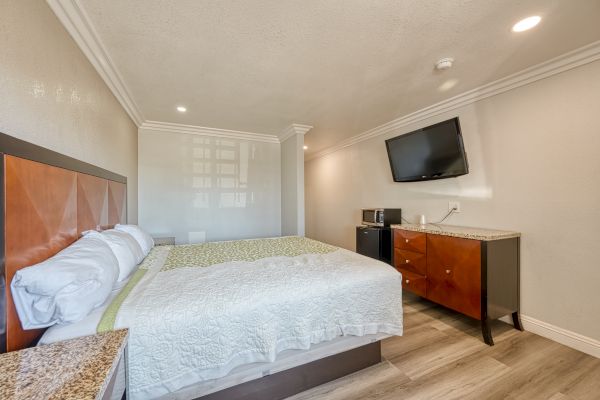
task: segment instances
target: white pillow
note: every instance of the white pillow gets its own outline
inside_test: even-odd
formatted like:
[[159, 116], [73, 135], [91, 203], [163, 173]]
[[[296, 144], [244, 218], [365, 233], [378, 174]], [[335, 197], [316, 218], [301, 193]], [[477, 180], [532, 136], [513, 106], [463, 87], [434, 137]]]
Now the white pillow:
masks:
[[11, 283], [12, 295], [23, 329], [33, 329], [47, 327], [57, 323], [75, 322], [83, 318], [108, 298], [119, 274], [118, 260], [105, 240], [92, 233], [80, 239], [54, 256], [40, 263], [17, 271]]
[[150, 251], [154, 246], [154, 241], [150, 235], [143, 230], [137, 225], [125, 225], [117, 224], [114, 229], [128, 233], [137, 241], [141, 248], [145, 257]]
[[100, 232], [100, 236], [105, 239], [118, 260], [119, 268], [119, 275], [117, 281], [120, 282], [127, 278], [141, 261], [143, 260], [144, 255], [140, 246], [132, 236], [126, 232], [113, 229]]

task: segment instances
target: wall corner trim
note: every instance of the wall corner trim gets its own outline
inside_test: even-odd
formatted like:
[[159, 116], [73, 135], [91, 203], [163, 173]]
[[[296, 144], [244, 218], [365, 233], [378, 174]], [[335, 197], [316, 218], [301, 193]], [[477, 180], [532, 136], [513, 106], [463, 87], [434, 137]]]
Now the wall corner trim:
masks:
[[285, 128], [281, 134], [279, 136], [279, 142], [283, 142], [294, 135], [297, 134], [305, 135], [307, 132], [313, 128], [313, 126], [298, 124], [292, 123], [292, 124]]
[[[521, 315], [521, 320], [525, 330], [538, 335], [549, 339], [569, 347], [598, 358], [600, 358], [600, 341], [571, 331], [525, 315]], [[503, 317], [501, 320], [510, 324], [512, 324], [512, 320], [507, 317]]]
[[141, 112], [130, 93], [121, 76], [111, 59], [89, 19], [87, 15], [80, 6], [77, 0], [46, 0], [49, 6], [88, 59], [93, 66], [133, 121], [137, 126], [141, 125], [144, 118]]
[[139, 128], [141, 130], [147, 130], [191, 134], [218, 137], [241, 140], [259, 141], [261, 142], [280, 143], [278, 136], [273, 135], [223, 129], [181, 124], [156, 121], [144, 121]]
[[322, 150], [306, 157], [306, 161], [322, 157], [366, 140], [389, 133], [413, 123], [421, 121], [505, 92], [589, 63], [600, 60], [600, 40], [587, 45], [505, 77], [408, 114], [349, 138], [337, 144]]

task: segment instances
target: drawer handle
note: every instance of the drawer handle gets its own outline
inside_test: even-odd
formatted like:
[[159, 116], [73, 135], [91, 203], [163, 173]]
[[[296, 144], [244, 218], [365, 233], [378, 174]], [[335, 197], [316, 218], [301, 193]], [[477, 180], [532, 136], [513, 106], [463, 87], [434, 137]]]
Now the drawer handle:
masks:
[[409, 243], [409, 239], [405, 239], [405, 243]]
[[407, 279], [405, 280], [406, 284], [409, 284], [411, 282], [409, 281], [411, 280]]
[[445, 270], [446, 274], [450, 274], [451, 272], [451, 270], [449, 269], [447, 269]]
[[410, 260], [406, 259], [405, 262], [407, 264], [411, 263], [410, 262]]

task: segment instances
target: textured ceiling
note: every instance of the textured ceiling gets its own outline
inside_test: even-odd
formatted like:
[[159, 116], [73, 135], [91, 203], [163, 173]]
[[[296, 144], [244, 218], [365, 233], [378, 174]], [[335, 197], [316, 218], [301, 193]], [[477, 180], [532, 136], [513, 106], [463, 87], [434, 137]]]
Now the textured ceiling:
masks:
[[[324, 0], [170, 0], [130, 0], [124, 1], [80, 0], [79, 4], [85, 11], [146, 119], [278, 135], [291, 122], [315, 126], [305, 137], [310, 152], [319, 151], [349, 137], [444, 99], [536, 64], [600, 39], [600, 0], [594, 0]], [[529, 15], [542, 15], [541, 25], [530, 31], [517, 34], [509, 29], [518, 20]], [[442, 73], [434, 71], [433, 66], [437, 59], [448, 56], [456, 58], [455, 67]], [[446, 91], [439, 91], [440, 84], [454, 78], [458, 85]], [[181, 104], [189, 108], [186, 114], [176, 113], [175, 106]]]

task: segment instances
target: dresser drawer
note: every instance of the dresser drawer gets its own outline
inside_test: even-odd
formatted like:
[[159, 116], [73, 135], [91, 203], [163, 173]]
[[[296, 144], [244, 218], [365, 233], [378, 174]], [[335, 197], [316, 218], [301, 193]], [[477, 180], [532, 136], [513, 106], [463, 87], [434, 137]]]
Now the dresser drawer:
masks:
[[426, 254], [426, 234], [424, 233], [408, 231], [400, 229], [394, 229], [394, 247], [396, 248]]
[[476, 240], [457, 238], [432, 234], [427, 235], [427, 278], [428, 282], [427, 289], [427, 298], [433, 301], [472, 317], [481, 319], [481, 242]]
[[427, 292], [427, 280], [425, 276], [417, 274], [411, 271], [406, 270], [398, 267], [398, 271], [402, 274], [402, 288], [420, 296], [425, 297]]
[[396, 248], [394, 251], [394, 267], [405, 269], [421, 275], [426, 275], [426, 255], [424, 254], [411, 251], [398, 249]]

